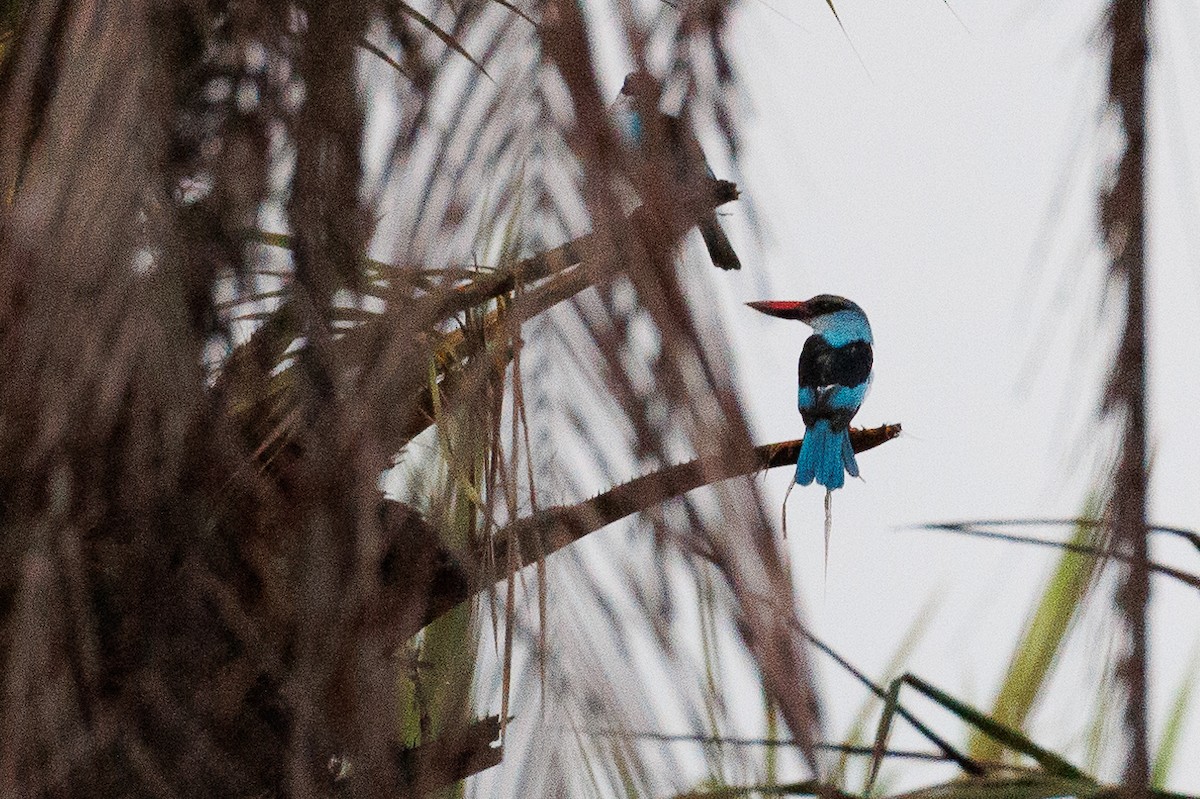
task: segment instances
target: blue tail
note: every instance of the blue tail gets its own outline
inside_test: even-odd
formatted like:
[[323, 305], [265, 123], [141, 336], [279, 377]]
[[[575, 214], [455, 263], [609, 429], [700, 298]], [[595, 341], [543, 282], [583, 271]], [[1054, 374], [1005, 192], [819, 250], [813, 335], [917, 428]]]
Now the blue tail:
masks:
[[830, 490], [841, 488], [844, 484], [845, 472], [855, 477], [860, 475], [847, 429], [832, 431], [827, 420], [818, 420], [805, 434], [798, 459], [795, 482], [801, 485], [809, 485], [814, 481]]

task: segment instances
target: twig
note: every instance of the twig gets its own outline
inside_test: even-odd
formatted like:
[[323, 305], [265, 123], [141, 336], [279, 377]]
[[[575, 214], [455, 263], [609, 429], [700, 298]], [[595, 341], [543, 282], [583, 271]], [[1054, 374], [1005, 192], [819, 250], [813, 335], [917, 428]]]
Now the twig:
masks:
[[[943, 531], [984, 538], [1051, 547], [1101, 558], [1111, 558], [1119, 562], [1128, 563], [1132, 562], [1132, 557], [1112, 549], [1068, 542], [1051, 541], [1025, 536], [978, 529], [975, 525], [983, 523], [941, 523], [921, 525], [908, 529], [922, 529]], [[1148, 570], [1173, 578], [1194, 588], [1200, 589], [1200, 577], [1151, 561], [1147, 561]]]

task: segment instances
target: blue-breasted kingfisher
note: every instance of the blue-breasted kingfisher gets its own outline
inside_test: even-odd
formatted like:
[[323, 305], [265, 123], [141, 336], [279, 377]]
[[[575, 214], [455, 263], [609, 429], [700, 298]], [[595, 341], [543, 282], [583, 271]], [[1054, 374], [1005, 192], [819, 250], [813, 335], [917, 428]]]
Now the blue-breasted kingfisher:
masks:
[[[658, 84], [652, 76], [643, 71], [627, 74], [620, 93], [621, 97], [616, 107], [617, 124], [622, 136], [634, 147], [644, 147], [647, 127], [640, 112], [644, 109], [652, 109], [658, 112], [677, 181], [684, 183], [697, 174], [705, 174], [710, 178], [715, 178], [698, 141], [685, 121], [678, 117], [659, 111], [659, 97]], [[741, 263], [732, 245], [713, 211], [700, 219], [697, 225], [712, 263], [722, 270], [736, 270], [741, 268]]]
[[799, 320], [810, 326], [814, 332], [805, 341], [798, 363], [798, 407], [806, 429], [797, 462], [795, 482], [807, 486], [814, 481], [831, 491], [843, 486], [846, 473], [858, 478], [859, 472], [849, 434], [849, 424], [864, 400], [872, 379], [873, 353], [871, 328], [865, 313], [858, 305], [844, 297], [822, 294], [805, 301], [762, 301], [747, 303], [751, 308], [775, 317]]

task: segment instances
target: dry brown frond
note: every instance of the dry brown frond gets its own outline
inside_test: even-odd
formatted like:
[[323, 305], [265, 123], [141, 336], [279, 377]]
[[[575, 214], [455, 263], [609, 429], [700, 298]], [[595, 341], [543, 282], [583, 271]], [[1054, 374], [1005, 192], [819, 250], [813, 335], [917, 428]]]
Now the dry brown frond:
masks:
[[[553, 0], [537, 9], [517, 3], [82, 3], [27, 2], [2, 55], [0, 181], [0, 636], [0, 794], [13, 795], [229, 796], [426, 795], [500, 761], [492, 742], [509, 718], [488, 717], [490, 664], [476, 664], [480, 631], [463, 600], [504, 579], [500, 706], [520, 719], [535, 719], [534, 672], [550, 719], [629, 718], [658, 699], [646, 680], [607, 678], [637, 673], [630, 652], [674, 676], [671, 699], [687, 717], [723, 724], [728, 712], [713, 676], [699, 678], [688, 645], [666, 619], [680, 610], [679, 581], [705, 581], [706, 635], [736, 633], [812, 766], [820, 714], [788, 573], [752, 480], [734, 478], [761, 466], [723, 359], [723, 336], [694, 311], [680, 269], [680, 241], [699, 220], [738, 195], [733, 184], [681, 171], [659, 140], [633, 154], [615, 133], [579, 5]], [[681, 116], [715, 128], [735, 152], [730, 65], [720, 40], [728, 4], [710, 1], [641, 15], [623, 5], [616, 16], [634, 67], [671, 63], [659, 73], [683, 92]], [[674, 765], [653, 762], [630, 744], [609, 746], [601, 770], [562, 772], [561, 765], [598, 754], [594, 744], [569, 737], [507, 732], [503, 755], [514, 783], [564, 788], [594, 781], [682, 790]], [[518, 606], [528, 594], [521, 566], [636, 510], [652, 530], [647, 551], [568, 556], [578, 591], [564, 599], [553, 567], [538, 570], [539, 636], [528, 636]], [[581, 502], [626, 474], [658, 470], [660, 474]], [[629, 578], [620, 612], [603, 585], [614, 573]], [[379, 487], [390, 474], [407, 502], [384, 498]], [[768, 466], [796, 455], [775, 448]]]

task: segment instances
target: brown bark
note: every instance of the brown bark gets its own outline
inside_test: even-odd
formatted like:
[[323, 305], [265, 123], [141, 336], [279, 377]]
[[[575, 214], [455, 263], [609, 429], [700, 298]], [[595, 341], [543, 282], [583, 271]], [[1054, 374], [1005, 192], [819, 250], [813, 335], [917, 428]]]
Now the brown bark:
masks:
[[1118, 112], [1125, 135], [1125, 149], [1118, 164], [1114, 184], [1102, 200], [1102, 228], [1110, 250], [1112, 278], [1125, 288], [1125, 318], [1105, 400], [1105, 413], [1117, 419], [1121, 427], [1119, 459], [1108, 514], [1114, 549], [1127, 559], [1115, 597], [1125, 639], [1117, 668], [1117, 677], [1123, 689], [1123, 727], [1128, 745], [1124, 771], [1125, 792], [1133, 799], [1148, 796], [1150, 771], [1147, 737], [1148, 659], [1147, 611], [1150, 598], [1146, 515], [1147, 511], [1146, 244], [1146, 121], [1147, 71], [1149, 59], [1148, 0], [1112, 0], [1110, 24], [1111, 54], [1108, 101]]

